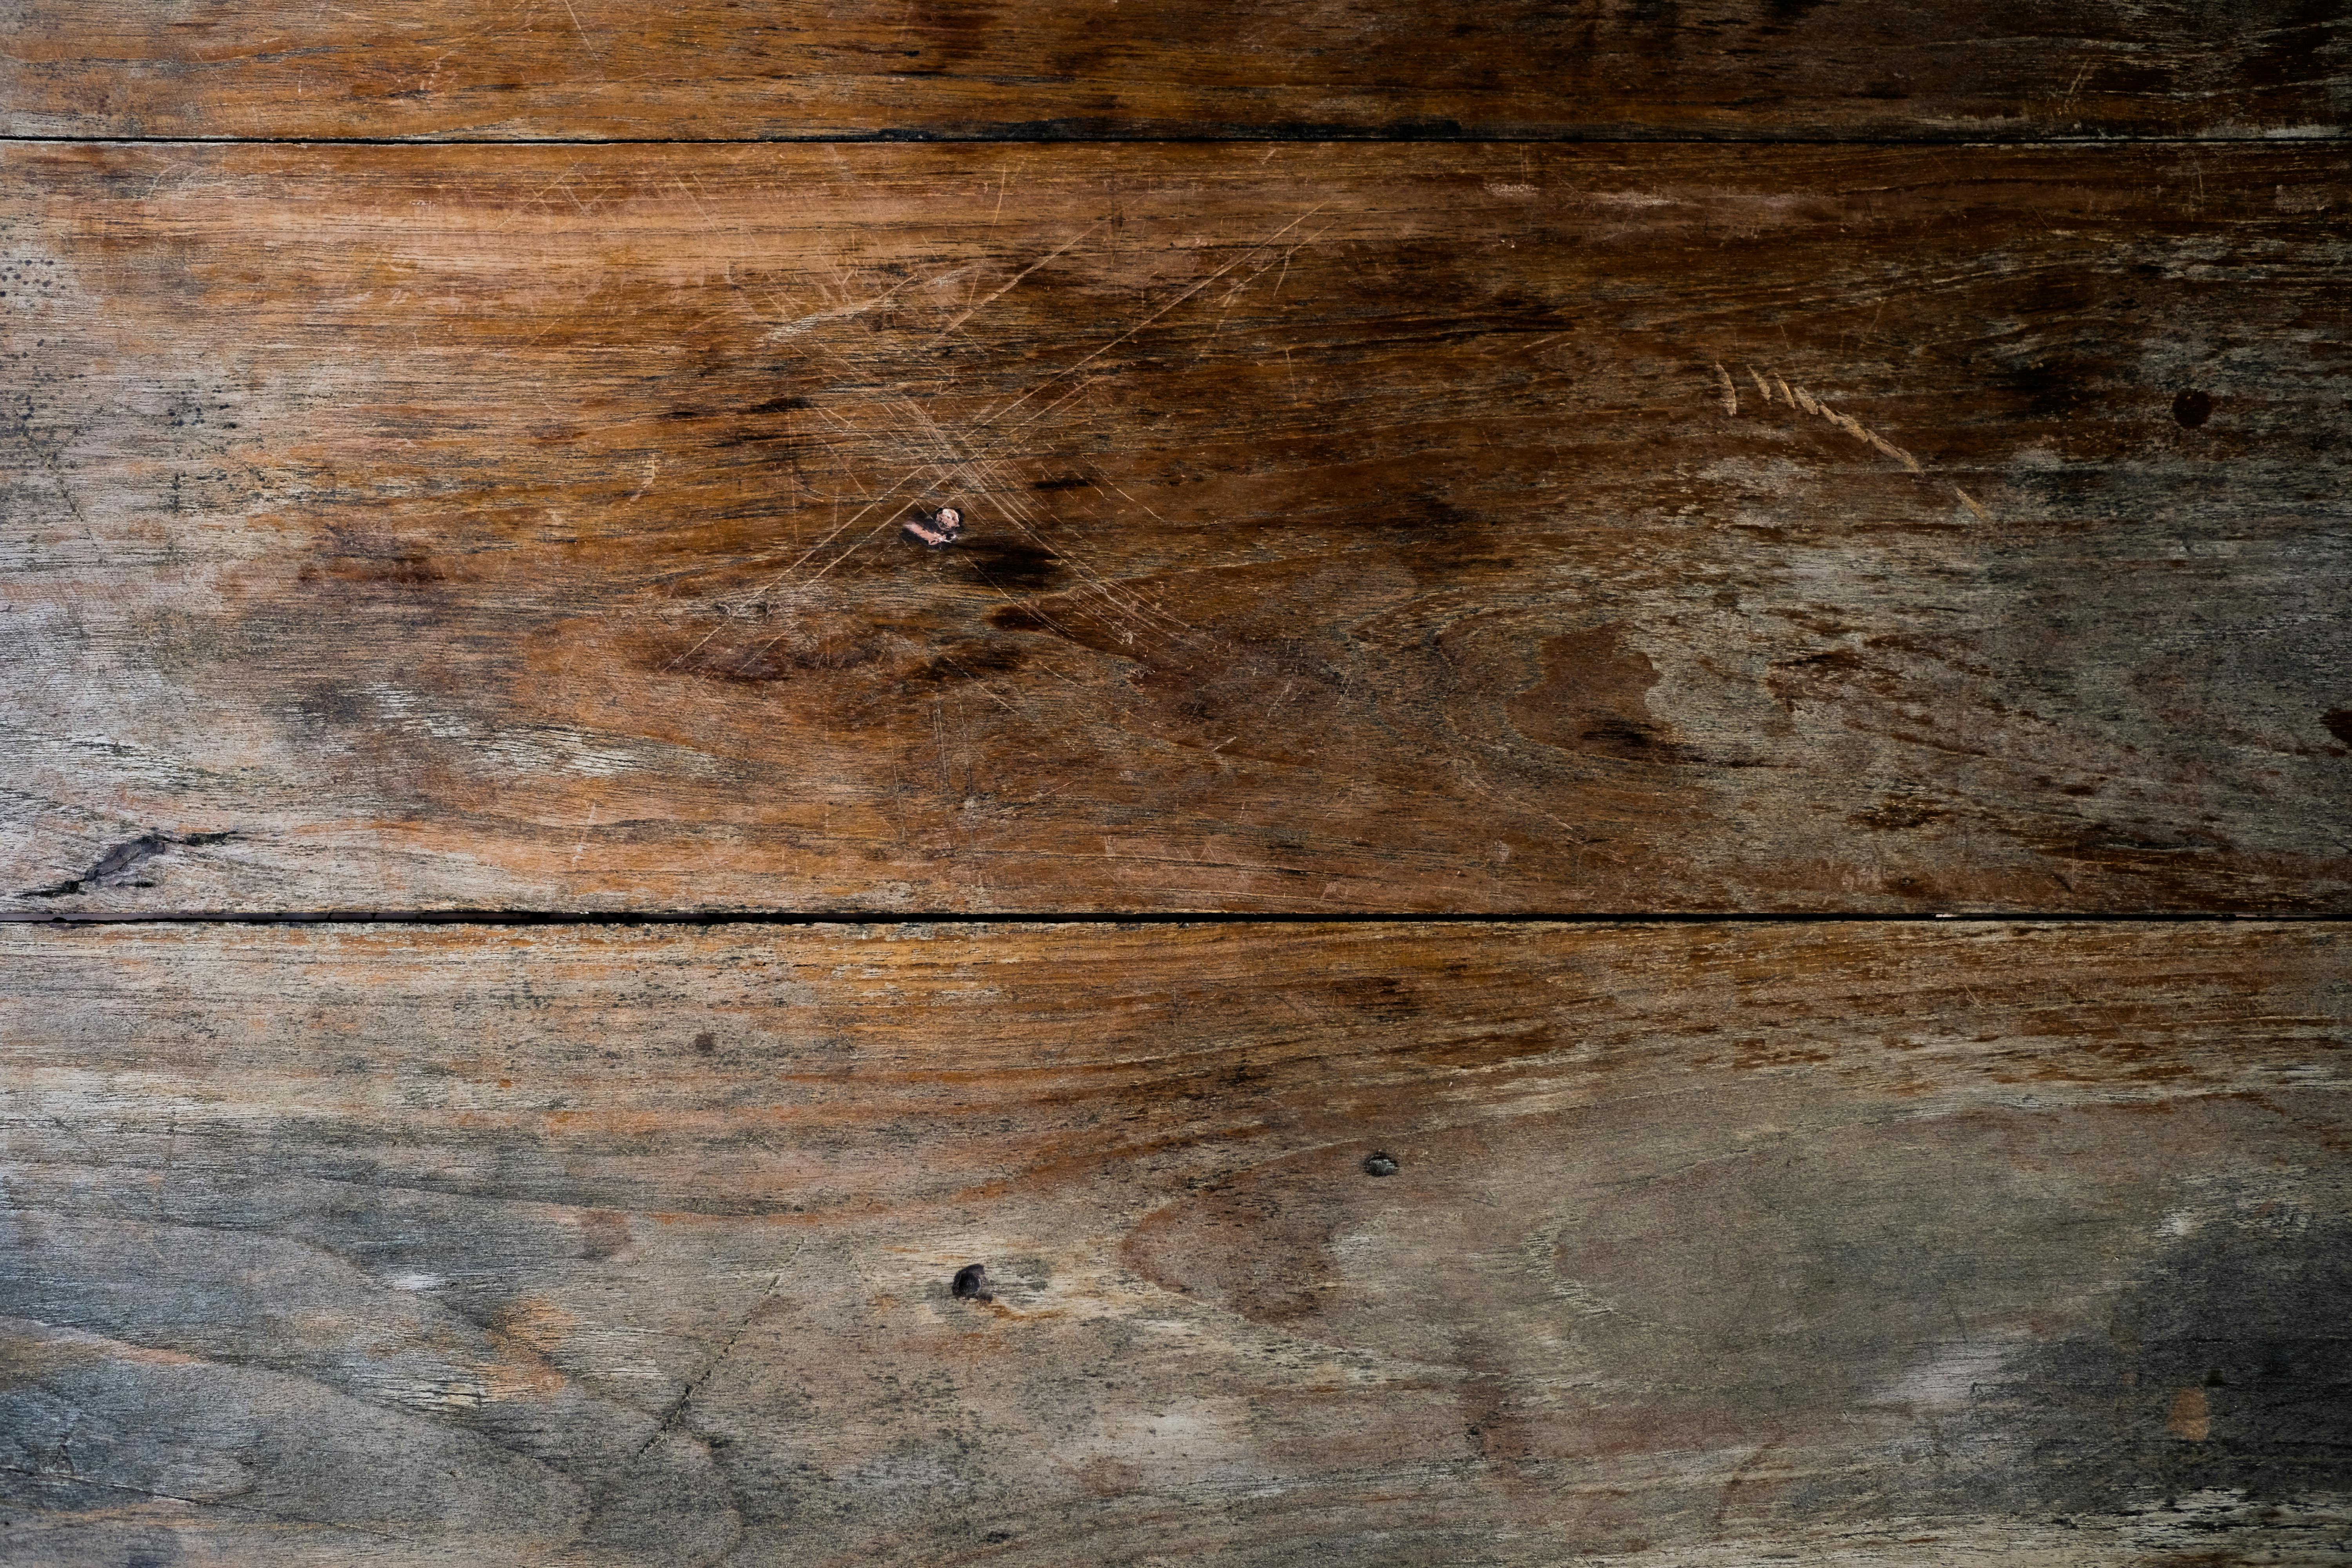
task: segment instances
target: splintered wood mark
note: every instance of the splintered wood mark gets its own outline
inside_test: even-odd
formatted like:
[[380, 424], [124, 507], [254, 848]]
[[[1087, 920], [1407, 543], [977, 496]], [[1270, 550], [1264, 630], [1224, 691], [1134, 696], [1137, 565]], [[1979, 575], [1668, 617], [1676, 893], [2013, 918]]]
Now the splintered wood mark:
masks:
[[[1917, 458], [1877, 432], [1814, 398], [1803, 386], [1793, 386], [1776, 372], [1771, 382], [1780, 389], [1780, 401], [1828, 423], [1902, 464], [1914, 475], [1925, 472]], [[1727, 412], [1737, 413], [1737, 404], [1727, 374], [1719, 363], [1713, 366], [1724, 390]], [[1748, 365], [1749, 374], [1768, 405], [1774, 401], [1770, 388], [1756, 367]]]
[[[1775, 403], [1774, 387], [1780, 393], [1777, 401], [1824, 422], [1900, 464], [1912, 474], [1924, 475], [1926, 470], [1916, 457], [1856, 418], [1819, 400], [1801, 385], [1793, 385], [1776, 371], [1769, 382], [1763, 373], [1751, 364], [1745, 367], [1766, 405]], [[1712, 363], [1725, 413], [1737, 415], [1738, 406], [1735, 383], [1721, 363]], [[1990, 521], [1990, 510], [1956, 484], [1950, 487], [1957, 499], [1979, 521]]]

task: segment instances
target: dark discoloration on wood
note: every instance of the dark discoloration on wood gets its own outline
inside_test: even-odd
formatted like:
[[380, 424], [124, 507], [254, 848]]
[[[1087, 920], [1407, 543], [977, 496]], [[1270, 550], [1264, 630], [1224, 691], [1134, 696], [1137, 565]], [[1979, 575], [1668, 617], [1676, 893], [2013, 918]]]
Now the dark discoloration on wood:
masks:
[[238, 837], [234, 831], [175, 836], [150, 832], [110, 848], [84, 873], [47, 888], [28, 890], [21, 896], [34, 900], [70, 899], [103, 889], [125, 886], [144, 889], [158, 885], [152, 880], [136, 880], [149, 862], [178, 847], [197, 847], [231, 842]]
[[[2312, 652], [2345, 640], [2344, 163], [2317, 151], [1384, 148], [179, 148], [17, 149], [6, 173], [9, 414], [5, 887], [22, 910], [451, 907], [1061, 910], [2335, 909], [2347, 888], [2345, 698]], [[951, 499], [981, 522], [951, 551], [898, 542], [898, 519]], [[121, 846], [167, 838], [136, 879], [88, 877]]]
[[[2303, 1563], [2352, 1546], [2345, 940], [2337, 927], [1265, 927], [634, 931], [19, 929], [0, 939], [0, 1521], [9, 1562], [1003, 1563], [1552, 1563], [1609, 1553], [1653, 1568], [1726, 1568], [1793, 1552], [1844, 1564]], [[950, 1277], [982, 1256], [994, 1300], [955, 1300]]]
[[373, 137], [707, 139], [819, 137], [1678, 136], [2027, 138], [2131, 134], [2335, 135], [2345, 122], [2344, 15], [2330, 0], [2256, 0], [2227, 9], [2095, 0], [1731, 0], [1701, 7], [1660, 0], [1388, 0], [1343, 6], [1315, 0], [1058, 0], [1014, 5], [961, 0], [845, 0], [815, 11], [771, 0], [683, 0], [656, 15], [596, 0], [517, 10], [480, 0], [374, 11], [273, 0], [188, 0], [164, 8], [133, 0], [28, 0], [12, 9], [9, 48], [0, 59], [0, 126], [17, 135], [289, 138]]

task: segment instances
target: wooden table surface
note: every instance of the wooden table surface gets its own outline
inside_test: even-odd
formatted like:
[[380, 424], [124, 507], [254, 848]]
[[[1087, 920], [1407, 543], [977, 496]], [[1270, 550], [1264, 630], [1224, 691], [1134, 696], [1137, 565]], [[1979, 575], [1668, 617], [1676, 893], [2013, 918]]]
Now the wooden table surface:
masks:
[[2349, 14], [2332, 3], [1377, 0], [859, 0], [340, 6], [22, 0], [0, 32], [0, 1563], [49, 1565], [1256, 1564], [2264, 1568], [2352, 1561], [2352, 962]]

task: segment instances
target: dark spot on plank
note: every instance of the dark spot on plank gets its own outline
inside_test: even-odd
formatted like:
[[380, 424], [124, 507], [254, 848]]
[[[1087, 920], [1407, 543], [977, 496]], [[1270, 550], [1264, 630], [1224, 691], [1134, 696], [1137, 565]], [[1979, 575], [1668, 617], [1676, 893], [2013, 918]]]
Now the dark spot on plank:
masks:
[[1395, 498], [1387, 504], [1364, 508], [1349, 514], [1350, 528], [1375, 527], [1410, 541], [1431, 542], [1479, 530], [1480, 521], [1475, 514], [1438, 495], [1423, 490], [1409, 496]]
[[1024, 649], [1002, 642], [963, 642], [945, 649], [908, 672], [905, 685], [979, 681], [993, 676], [1008, 676], [1024, 668], [1029, 658]]
[[1419, 1005], [1398, 977], [1391, 975], [1360, 975], [1342, 978], [1333, 982], [1332, 991], [1338, 1001], [1383, 1021], [1399, 1021], [1412, 1016]]
[[415, 587], [447, 582], [447, 574], [423, 552], [411, 551], [395, 557], [380, 559], [367, 564], [348, 569], [339, 574], [348, 581]]
[[1034, 491], [1055, 491], [1094, 488], [1094, 480], [1078, 475], [1066, 475], [1050, 478], [1034, 482], [1031, 487]]
[[1065, 569], [1059, 557], [1048, 549], [1019, 540], [992, 540], [985, 543], [966, 546], [962, 552], [975, 574], [987, 584], [1004, 591], [1033, 594], [1050, 590], [1063, 577]]
[[982, 1264], [971, 1264], [961, 1268], [953, 1278], [950, 1288], [952, 1296], [960, 1300], [972, 1300], [985, 1302], [993, 1300], [985, 1267]]
[[992, 611], [987, 617], [988, 625], [998, 629], [1014, 631], [1052, 631], [1055, 629], [1045, 616], [1025, 605], [1007, 605]]
[[2335, 709], [2323, 715], [2322, 721], [2326, 728], [2340, 742], [2347, 745], [2352, 745], [2352, 709]]
[[1580, 751], [1630, 760], [1670, 760], [1671, 743], [1662, 742], [1656, 725], [1622, 715], [1605, 715], [1579, 731]]
[[1362, 1167], [1366, 1174], [1374, 1177], [1385, 1177], [1396, 1175], [1400, 1169], [1399, 1163], [1391, 1155], [1383, 1152], [1373, 1153], [1365, 1160]]
[[1837, 647], [1801, 658], [1775, 662], [1767, 670], [1766, 684], [1779, 700], [1792, 707], [1802, 701], [1835, 701], [1872, 667], [1858, 651], [1849, 647]]
[[713, 1054], [716, 1049], [716, 1041], [714, 1034], [705, 1030], [695, 1037], [692, 1043], [695, 1051], [705, 1055]]
[[1915, 797], [1890, 795], [1869, 810], [1853, 815], [1848, 819], [1859, 826], [1884, 831], [1895, 831], [1917, 827], [1948, 817], [1949, 813], [1933, 802]]
[[2202, 426], [2210, 419], [2213, 405], [2211, 397], [2203, 391], [2189, 389], [2178, 394], [2172, 403], [2172, 415], [2177, 423], [2187, 429]]

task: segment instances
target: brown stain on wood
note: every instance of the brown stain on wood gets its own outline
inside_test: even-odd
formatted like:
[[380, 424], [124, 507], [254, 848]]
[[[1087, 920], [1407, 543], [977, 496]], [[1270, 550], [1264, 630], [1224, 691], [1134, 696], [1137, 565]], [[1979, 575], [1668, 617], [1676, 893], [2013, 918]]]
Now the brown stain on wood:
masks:
[[[2305, 346], [2331, 320], [2337, 162], [2288, 148], [1160, 147], [26, 148], [5, 187], [27, 277], [26, 407], [16, 479], [31, 567], [8, 584], [24, 721], [131, 746], [19, 757], [5, 882], [25, 909], [143, 835], [238, 837], [154, 859], [149, 887], [81, 885], [72, 910], [435, 907], [1339, 910], [2334, 909], [2344, 889], [2342, 756], [2298, 628], [2340, 613], [2324, 539], [2345, 416], [2340, 369]], [[2228, 324], [2272, 344], [2259, 378], [2196, 369], [2227, 415], [2189, 431], [2170, 415], [2189, 347]], [[899, 541], [900, 518], [952, 502], [969, 521], [953, 550]], [[1796, 395], [1917, 454], [1916, 475]]]
[[1540, 647], [1542, 681], [1513, 697], [1509, 705], [1517, 728], [1528, 737], [1566, 750], [1633, 762], [1671, 763], [1679, 759], [1685, 748], [1660, 731], [1645, 698], [1660, 679], [1656, 666], [1636, 647], [1625, 646], [1620, 627], [1603, 626], [1544, 639]]

